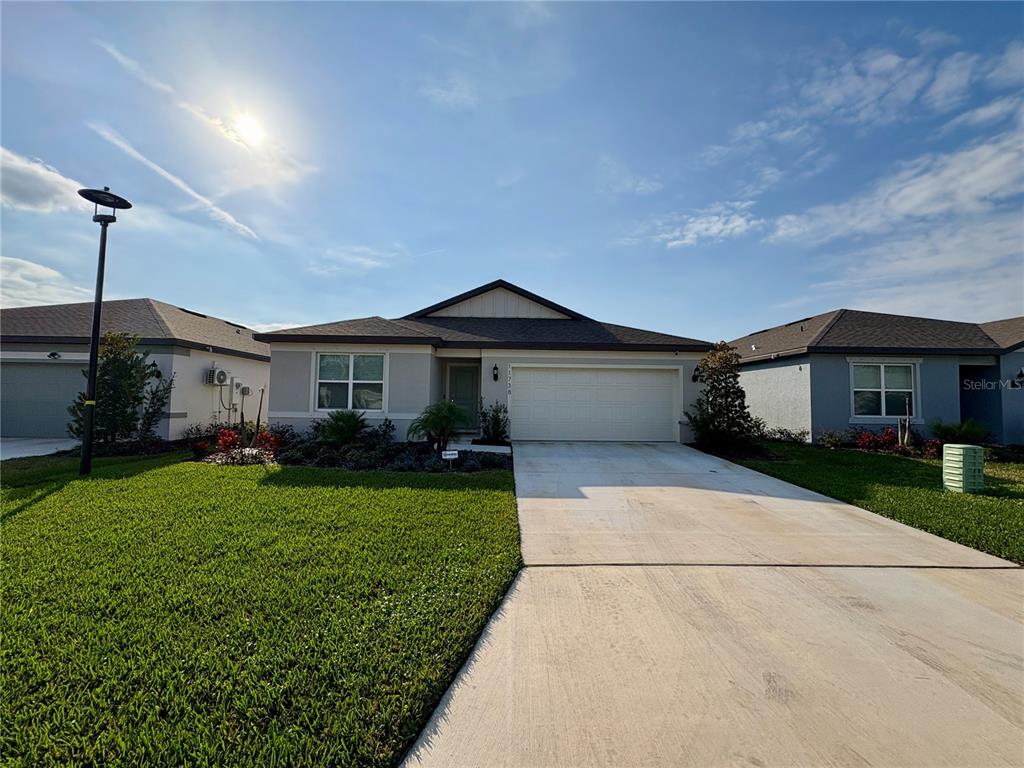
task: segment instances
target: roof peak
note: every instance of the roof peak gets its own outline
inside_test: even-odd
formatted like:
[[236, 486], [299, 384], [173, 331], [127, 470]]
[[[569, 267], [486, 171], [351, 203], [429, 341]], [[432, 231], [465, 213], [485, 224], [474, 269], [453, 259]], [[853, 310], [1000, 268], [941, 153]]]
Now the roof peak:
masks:
[[501, 278], [499, 278], [404, 316], [404, 319], [419, 319], [493, 290], [504, 289], [546, 308], [564, 315], [570, 319], [585, 320], [591, 319], [569, 308], [552, 301]]

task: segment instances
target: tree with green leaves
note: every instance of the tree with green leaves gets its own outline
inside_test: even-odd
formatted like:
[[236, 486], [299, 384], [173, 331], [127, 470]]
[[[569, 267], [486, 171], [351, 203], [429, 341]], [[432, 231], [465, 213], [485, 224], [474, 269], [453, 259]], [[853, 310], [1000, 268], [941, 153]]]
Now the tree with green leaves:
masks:
[[746, 405], [744, 391], [739, 382], [740, 355], [725, 342], [721, 340], [700, 360], [697, 370], [697, 379], [704, 386], [695, 403], [693, 412], [685, 412], [693, 431], [698, 445], [709, 449], [726, 450], [742, 449], [751, 445], [756, 438], [757, 426]]
[[[134, 439], [145, 441], [154, 439], [156, 427], [169, 404], [174, 377], [164, 378], [156, 363], [149, 359], [149, 352], [138, 352], [139, 337], [109, 332], [103, 335], [99, 352], [97, 372], [96, 400], [93, 435], [97, 443], [107, 445], [120, 441]], [[84, 430], [85, 393], [81, 391], [68, 410], [72, 420], [67, 424], [70, 436], [81, 438]]]

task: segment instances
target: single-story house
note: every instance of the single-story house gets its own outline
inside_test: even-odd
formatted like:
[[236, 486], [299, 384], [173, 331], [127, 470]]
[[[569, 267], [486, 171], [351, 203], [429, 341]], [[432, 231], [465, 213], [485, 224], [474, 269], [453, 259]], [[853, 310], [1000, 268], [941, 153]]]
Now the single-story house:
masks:
[[457, 402], [470, 416], [464, 428], [476, 432], [478, 406], [500, 403], [508, 405], [513, 439], [563, 440], [686, 441], [690, 437], [683, 413], [691, 406], [699, 387], [692, 379], [699, 357], [711, 347], [707, 342], [597, 321], [503, 280], [497, 280], [399, 318], [369, 317], [256, 334], [255, 339], [271, 345], [270, 420], [303, 428], [337, 408], [363, 411], [371, 424], [389, 418], [402, 438], [412, 420], [429, 404], [444, 398]]
[[[103, 301], [101, 332], [122, 332], [140, 337], [139, 349], [150, 352], [150, 359], [157, 363], [163, 376], [175, 376], [168, 414], [157, 429], [160, 437], [176, 439], [187, 424], [235, 420], [243, 409], [247, 419], [255, 418], [260, 388], [269, 385], [269, 346], [253, 339], [253, 331], [243, 326], [149, 298]], [[92, 302], [0, 309], [0, 433], [4, 437], [67, 437], [68, 407], [85, 387], [83, 372], [87, 369], [93, 306]], [[263, 413], [266, 418], [267, 402], [266, 394]]]
[[971, 417], [986, 425], [997, 442], [1024, 444], [1024, 316], [979, 324], [840, 309], [743, 336], [730, 343], [742, 358], [740, 378], [752, 414], [764, 419], [769, 426], [807, 431], [814, 440], [823, 432], [892, 425], [909, 413], [912, 425], [924, 434], [930, 421], [961, 422]]

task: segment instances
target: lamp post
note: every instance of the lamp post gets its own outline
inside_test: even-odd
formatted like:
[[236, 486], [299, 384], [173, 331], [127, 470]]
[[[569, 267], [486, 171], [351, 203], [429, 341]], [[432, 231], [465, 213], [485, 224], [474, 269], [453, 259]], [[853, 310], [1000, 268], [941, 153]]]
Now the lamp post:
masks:
[[[88, 201], [94, 203], [94, 212], [93, 221], [100, 224], [101, 228], [98, 263], [91, 333], [88, 376], [85, 400], [84, 423], [82, 438], [80, 470], [80, 476], [91, 474], [93, 432], [96, 403], [96, 387], [103, 287], [108, 224], [116, 222], [115, 209], [129, 209], [133, 206], [125, 199], [110, 192], [107, 186], [101, 190], [91, 189], [81, 189], [77, 193]], [[110, 213], [99, 213], [100, 206], [110, 209]]]

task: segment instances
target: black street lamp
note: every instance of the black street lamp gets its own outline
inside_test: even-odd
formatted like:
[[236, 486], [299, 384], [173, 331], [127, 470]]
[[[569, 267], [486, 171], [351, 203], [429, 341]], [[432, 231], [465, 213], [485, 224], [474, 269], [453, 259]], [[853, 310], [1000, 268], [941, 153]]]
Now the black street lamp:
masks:
[[[81, 451], [80, 476], [91, 474], [93, 431], [96, 402], [96, 387], [103, 287], [108, 224], [116, 222], [115, 209], [129, 209], [133, 206], [125, 199], [110, 192], [107, 186], [101, 190], [91, 189], [81, 189], [77, 193], [87, 201], [95, 203], [93, 221], [99, 223], [101, 227], [98, 264], [92, 322], [87, 385], [85, 401], [84, 422]], [[112, 209], [109, 214], [102, 214], [97, 210], [101, 207]]]

